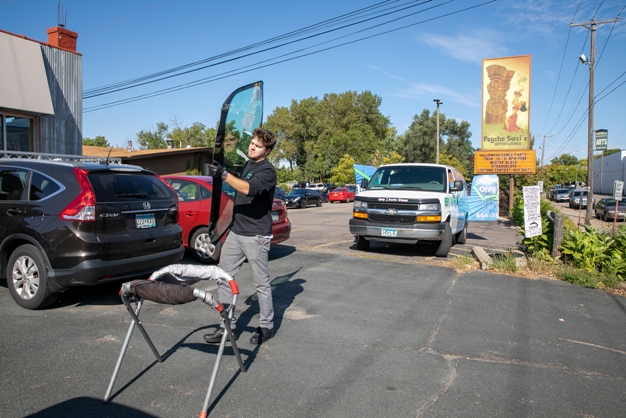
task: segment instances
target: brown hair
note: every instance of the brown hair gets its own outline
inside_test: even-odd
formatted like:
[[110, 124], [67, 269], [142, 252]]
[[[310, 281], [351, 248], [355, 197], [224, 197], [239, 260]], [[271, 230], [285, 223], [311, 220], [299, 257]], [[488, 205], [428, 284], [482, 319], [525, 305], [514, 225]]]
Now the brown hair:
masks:
[[262, 142], [264, 147], [269, 150], [273, 150], [276, 143], [276, 140], [273, 134], [267, 130], [262, 128], [257, 128], [253, 130], [253, 137], [257, 138]]

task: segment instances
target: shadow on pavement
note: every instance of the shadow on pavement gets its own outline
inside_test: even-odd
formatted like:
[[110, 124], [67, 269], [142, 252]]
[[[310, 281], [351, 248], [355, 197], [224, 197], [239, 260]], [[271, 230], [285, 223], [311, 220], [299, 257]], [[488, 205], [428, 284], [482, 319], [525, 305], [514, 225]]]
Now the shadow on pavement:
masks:
[[28, 417], [45, 418], [55, 418], [59, 417], [70, 418], [78, 418], [86, 416], [97, 416], [113, 418], [155, 418], [155, 416], [127, 406], [110, 403], [106, 404], [100, 399], [88, 397], [79, 397], [59, 403], [34, 414], [29, 414]]

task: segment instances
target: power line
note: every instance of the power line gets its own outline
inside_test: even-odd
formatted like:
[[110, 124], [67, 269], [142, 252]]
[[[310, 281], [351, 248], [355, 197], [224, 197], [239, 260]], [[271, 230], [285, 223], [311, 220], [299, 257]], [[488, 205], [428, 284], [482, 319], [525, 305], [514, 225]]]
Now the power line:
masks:
[[[287, 42], [216, 63], [181, 72], [180, 71], [234, 55], [238, 53], [247, 51], [282, 40], [289, 39], [295, 36], [308, 33], [313, 29], [326, 27], [332, 23], [341, 22], [362, 13], [367, 12], [388, 2], [380, 3], [326, 20], [282, 35], [211, 57], [170, 69], [101, 87], [85, 91], [82, 99], [87, 99], [147, 84], [164, 80], [237, 60], [299, 42], [317, 37], [376, 19], [422, 5], [433, 0], [422, 0], [401, 8], [402, 4], [388, 8], [381, 14], [355, 22], [300, 38], [294, 41]], [[403, 18], [413, 15], [409, 14]]]
[[[497, 0], [488, 0], [488, 1], [424, 20], [361, 38], [303, 54], [263, 65], [253, 64], [219, 74], [149, 93], [115, 101], [83, 109], [84, 114], [90, 112], [158, 96], [208, 83], [232, 76], [241, 74], [301, 58], [345, 46], [414, 26], [460, 13], [480, 7], [496, 1]], [[375, 28], [391, 22], [386, 22], [345, 35], [337, 38], [276, 57], [271, 58], [261, 62], [267, 62], [299, 52], [307, 50], [321, 45], [327, 43]], [[449, 1], [440, 5], [432, 6], [430, 9], [449, 3]], [[396, 21], [402, 18], [397, 18], [392, 21]]]

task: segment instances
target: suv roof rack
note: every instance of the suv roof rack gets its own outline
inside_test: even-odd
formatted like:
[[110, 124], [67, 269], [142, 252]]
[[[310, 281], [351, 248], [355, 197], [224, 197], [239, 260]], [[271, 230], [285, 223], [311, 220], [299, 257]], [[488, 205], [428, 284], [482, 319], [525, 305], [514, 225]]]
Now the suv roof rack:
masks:
[[117, 157], [112, 158], [108, 157], [102, 157], [78, 155], [58, 154], [12, 151], [0, 151], [0, 158], [17, 158], [34, 159], [60, 161], [78, 161], [82, 162], [111, 163], [122, 164], [121, 158]]

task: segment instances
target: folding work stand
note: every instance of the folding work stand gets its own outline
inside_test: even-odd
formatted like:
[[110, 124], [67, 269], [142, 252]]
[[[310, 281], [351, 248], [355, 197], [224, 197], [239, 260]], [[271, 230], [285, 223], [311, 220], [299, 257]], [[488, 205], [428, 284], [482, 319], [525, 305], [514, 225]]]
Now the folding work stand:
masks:
[[[159, 363], [164, 362], [138, 317], [145, 300], [152, 300], [158, 303], [171, 303], [162, 301], [166, 299], [171, 299], [171, 295], [151, 297], [160, 292], [167, 292], [168, 290], [157, 286], [156, 279], [152, 276], [150, 280], [140, 280], [124, 283], [120, 292], [121, 298], [131, 317], [131, 322], [107, 390], [104, 399], [105, 403], [109, 401], [112, 390], [135, 326], [139, 329]], [[212, 392], [227, 338], [229, 338], [241, 371], [245, 374], [246, 370], [229, 323], [233, 316], [239, 292], [237, 284], [231, 277], [215, 266], [203, 266], [211, 272], [215, 273], [219, 270], [223, 277], [208, 277], [219, 282], [225, 279], [230, 286], [233, 297], [232, 303], [226, 308], [209, 293], [201, 289], [193, 288], [193, 299], [199, 299], [219, 312], [226, 325], [219, 347], [211, 378], [203, 406], [198, 418], [206, 418]], [[171, 271], [182, 270], [186, 268], [175, 265], [162, 269], [165, 273], [169, 273], [179, 281], [184, 282]], [[139, 292], [131, 287], [137, 284], [152, 287], [149, 292]], [[174, 289], [178, 286], [188, 286], [185, 284], [174, 284]], [[201, 267], [195, 267], [197, 273]], [[131, 303], [135, 303], [135, 308], [131, 307]], [[187, 301], [174, 303], [186, 303]], [[173, 288], [168, 286], [170, 290]]]

